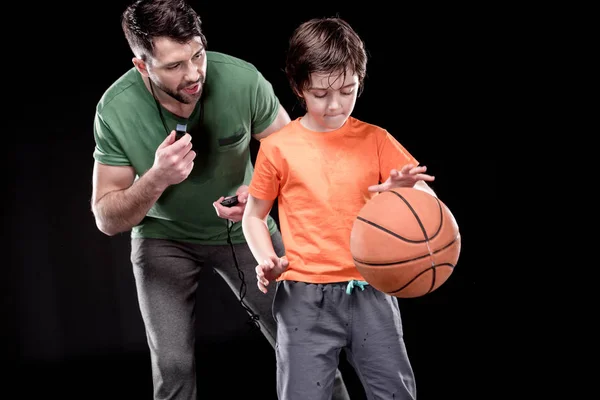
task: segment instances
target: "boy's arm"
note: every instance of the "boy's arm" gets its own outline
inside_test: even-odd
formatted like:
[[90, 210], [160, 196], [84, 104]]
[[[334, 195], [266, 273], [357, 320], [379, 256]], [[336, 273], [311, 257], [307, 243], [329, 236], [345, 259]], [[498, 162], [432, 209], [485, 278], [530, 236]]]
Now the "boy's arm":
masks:
[[243, 232], [252, 253], [258, 264], [277, 256], [273, 246], [267, 222], [267, 218], [273, 205], [274, 200], [265, 200], [256, 198], [249, 194], [242, 220], [242, 224]]

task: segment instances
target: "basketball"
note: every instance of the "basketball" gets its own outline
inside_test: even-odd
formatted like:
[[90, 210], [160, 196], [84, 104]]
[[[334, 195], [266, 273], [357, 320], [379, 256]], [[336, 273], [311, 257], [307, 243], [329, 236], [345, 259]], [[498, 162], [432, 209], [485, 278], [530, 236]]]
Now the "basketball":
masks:
[[413, 298], [423, 296], [435, 290], [449, 279], [459, 258], [461, 247], [461, 238], [457, 222], [448, 207], [439, 199], [423, 191], [412, 188], [395, 188], [376, 195], [365, 204], [355, 219], [351, 233], [350, 246], [355, 265], [366, 281], [376, 289], [399, 298]]

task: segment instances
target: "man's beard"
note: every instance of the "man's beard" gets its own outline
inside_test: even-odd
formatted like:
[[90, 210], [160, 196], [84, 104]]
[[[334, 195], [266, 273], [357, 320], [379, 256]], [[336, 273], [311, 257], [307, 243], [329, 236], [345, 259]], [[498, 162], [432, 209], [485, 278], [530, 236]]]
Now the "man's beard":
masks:
[[[188, 82], [181, 85], [174, 91], [166, 87], [159, 82], [151, 78], [148, 78], [151, 80], [151, 84], [157, 87], [166, 94], [181, 103], [186, 104], [191, 104], [197, 101], [201, 96], [203, 91], [205, 80], [205, 76], [200, 73], [200, 79], [196, 82]], [[182, 94], [180, 91], [187, 87], [191, 86], [196, 84], [200, 85], [198, 92], [192, 95]]]

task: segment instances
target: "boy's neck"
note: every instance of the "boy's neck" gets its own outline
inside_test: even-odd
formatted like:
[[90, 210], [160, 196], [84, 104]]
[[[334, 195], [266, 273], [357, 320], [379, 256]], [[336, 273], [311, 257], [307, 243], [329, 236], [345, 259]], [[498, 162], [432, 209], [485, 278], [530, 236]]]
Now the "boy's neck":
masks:
[[299, 121], [302, 126], [306, 129], [315, 132], [321, 133], [325, 133], [339, 130], [345, 125], [348, 119], [344, 120], [344, 123], [340, 127], [336, 128], [326, 128], [314, 122], [308, 113], [301, 117]]

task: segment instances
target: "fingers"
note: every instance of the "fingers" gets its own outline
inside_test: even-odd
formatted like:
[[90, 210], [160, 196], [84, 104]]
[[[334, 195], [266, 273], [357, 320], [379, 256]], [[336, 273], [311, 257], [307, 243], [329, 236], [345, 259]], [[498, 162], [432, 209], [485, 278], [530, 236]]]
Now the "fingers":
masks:
[[267, 293], [267, 287], [269, 283], [269, 281], [265, 278], [264, 271], [264, 265], [260, 264], [255, 267], [255, 268], [257, 280], [257, 285], [260, 291], [264, 293]]
[[276, 256], [272, 256], [268, 259], [266, 259], [260, 263], [256, 266], [257, 277], [264, 278], [266, 283], [268, 284], [269, 280], [273, 278], [272, 275], [273, 270], [278, 263], [280, 259]]
[[242, 185], [237, 189], [236, 194], [238, 197], [238, 202], [244, 204], [246, 203], [249, 195], [248, 191], [249, 189], [250, 188], [246, 185]]
[[257, 284], [258, 288], [261, 292], [266, 294], [267, 292], [267, 288], [259, 282], [257, 282]]
[[[191, 150], [185, 156], [183, 160], [186, 165], [192, 163], [196, 157], [197, 153], [195, 151]], [[190, 145], [190, 150], [191, 148], [191, 143]]]
[[391, 169], [390, 176], [394, 178], [396, 177], [400, 177], [400, 175], [414, 175], [425, 172], [427, 168], [426, 166], [416, 166], [413, 164], [405, 164], [401, 169], [399, 173], [396, 169]]
[[237, 194], [238, 196], [245, 193], [246, 194], [248, 193], [249, 187], [247, 185], [243, 185], [239, 187], [236, 192], [236, 196]]
[[192, 160], [187, 166], [185, 173], [186, 177], [189, 176], [189, 175], [193, 169], [194, 165], [194, 163]]
[[238, 202], [242, 204], [245, 204], [247, 201], [249, 194], [248, 192], [245, 192], [238, 194]]
[[179, 153], [188, 154], [190, 151], [192, 147], [191, 141], [192, 137], [187, 132], [185, 135], [171, 145], [171, 148], [174, 153]]
[[[271, 268], [279, 264], [280, 260], [280, 258], [276, 255], [274, 254], [270, 256], [268, 262], [269, 264], [267, 265], [271, 266]], [[267, 262], [266, 260], [265, 262]]]
[[255, 269], [257, 281], [257, 285], [261, 292], [266, 293], [270, 280], [276, 280], [288, 266], [289, 262], [285, 256], [280, 258], [276, 255], [272, 255], [267, 259], [256, 266]]
[[189, 165], [196, 157], [196, 152], [192, 150], [191, 135], [187, 134], [180, 139], [176, 141], [175, 131], [172, 131], [169, 135], [159, 146], [156, 153], [161, 159], [168, 164], [175, 165], [179, 165], [185, 167]]
[[408, 164], [403, 166], [400, 170], [394, 169], [390, 170], [390, 177], [383, 183], [370, 186], [367, 188], [369, 192], [383, 192], [389, 190], [394, 187], [408, 187], [414, 185], [414, 183], [420, 180], [431, 182], [435, 180], [433, 176], [426, 174], [427, 168], [426, 166], [416, 166], [413, 164]]
[[187, 148], [186, 154], [191, 148], [191, 136], [187, 133], [180, 139], [176, 141], [176, 132], [174, 129], [165, 139], [159, 146], [159, 149], [165, 148], [171, 146], [174, 152], [180, 152]]
[[377, 185], [373, 185], [368, 187], [368, 191], [371, 192], [380, 192], [385, 191], [385, 187], [383, 184], [379, 184]]
[[231, 221], [236, 222], [237, 222], [235, 217], [234, 216], [240, 212], [236, 212], [235, 207], [226, 207], [221, 204], [221, 202], [225, 199], [222, 195], [216, 202], [213, 202], [213, 207], [214, 207], [217, 214], [220, 218], [233, 220]]
[[182, 157], [186, 155], [190, 152], [192, 147], [191, 140], [191, 136], [187, 133], [180, 139], [176, 141], [176, 135], [175, 131], [171, 131], [171, 132], [163, 142], [159, 146], [157, 150], [164, 150], [167, 154], [175, 156], [180, 156]]
[[[403, 166], [401, 170], [401, 174], [409, 174], [412, 169], [415, 168], [414, 164], [407, 164]], [[393, 169], [392, 171], [394, 171]]]
[[430, 175], [426, 174], [427, 168], [426, 166], [418, 166], [410, 169], [409, 173], [415, 181], [421, 180], [430, 182], [435, 180], [435, 177]]
[[411, 168], [409, 172], [409, 174], [414, 175], [420, 174], [426, 172], [427, 168], [426, 166], [416, 166], [418, 167]]
[[175, 130], [174, 130], [170, 132], [170, 133], [163, 141], [159, 146], [159, 149], [165, 148], [175, 142], [176, 135]]
[[396, 170], [391, 170], [390, 175], [391, 179], [400, 179], [404, 176], [410, 176], [414, 179], [421, 180], [426, 180], [430, 181], [432, 176], [425, 174], [427, 167], [425, 166], [415, 166], [411, 164], [407, 164], [401, 169], [401, 173]]
[[269, 279], [274, 280], [280, 277], [287, 268], [289, 264], [287, 258], [281, 258], [276, 255], [273, 255], [270, 257], [269, 264], [273, 266], [268, 271], [268, 275]]
[[217, 201], [213, 202], [213, 207], [214, 207], [216, 212], [219, 217], [222, 217], [222, 214], [225, 208], [220, 204], [224, 199], [224, 197], [222, 195]]
[[414, 177], [418, 179], [416, 180], [421, 180], [431, 182], [435, 180], [435, 177], [431, 175], [425, 174], [419, 174]]
[[242, 220], [244, 212], [245, 206], [243, 202], [242, 205], [238, 205], [230, 207], [226, 207], [220, 204], [226, 198], [222, 196], [217, 201], [213, 202], [213, 206], [217, 214], [220, 218], [227, 219], [233, 222], [238, 222]]

